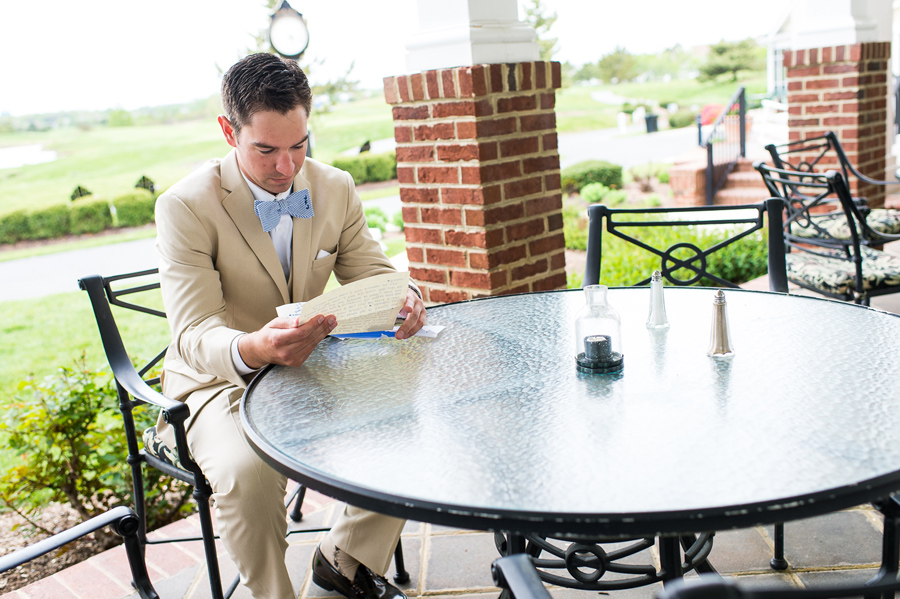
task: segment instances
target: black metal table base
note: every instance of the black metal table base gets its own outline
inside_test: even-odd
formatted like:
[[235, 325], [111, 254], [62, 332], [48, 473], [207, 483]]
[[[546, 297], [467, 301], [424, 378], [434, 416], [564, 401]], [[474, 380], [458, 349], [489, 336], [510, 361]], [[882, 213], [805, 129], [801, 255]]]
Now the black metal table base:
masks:
[[[531, 558], [542, 581], [554, 585], [581, 590], [608, 591], [635, 588], [658, 582], [680, 578], [688, 571], [715, 573], [707, 558], [712, 548], [714, 533], [704, 533], [698, 536], [689, 535], [632, 539], [595, 539], [575, 541], [549, 538], [532, 534], [520, 535], [495, 533], [495, 543], [500, 554], [527, 553]], [[648, 551], [657, 543], [660, 559], [659, 569], [652, 561]], [[633, 557], [644, 552], [647, 559], [642, 563]]]

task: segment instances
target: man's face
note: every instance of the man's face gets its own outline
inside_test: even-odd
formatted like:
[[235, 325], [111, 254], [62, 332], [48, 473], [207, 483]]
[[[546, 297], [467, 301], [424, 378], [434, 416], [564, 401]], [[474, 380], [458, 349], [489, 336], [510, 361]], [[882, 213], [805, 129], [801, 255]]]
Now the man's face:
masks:
[[226, 117], [220, 116], [218, 120], [227, 141], [237, 152], [238, 164], [246, 177], [261, 188], [275, 195], [289, 190], [305, 159], [308, 140], [307, 113], [301, 105], [285, 114], [272, 111], [261, 111], [253, 114], [250, 120], [237, 134]]

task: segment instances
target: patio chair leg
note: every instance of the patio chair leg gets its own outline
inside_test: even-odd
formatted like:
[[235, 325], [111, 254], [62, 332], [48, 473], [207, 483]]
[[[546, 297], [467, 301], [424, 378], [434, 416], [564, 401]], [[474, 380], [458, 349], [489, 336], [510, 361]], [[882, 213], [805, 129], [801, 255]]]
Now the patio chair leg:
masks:
[[789, 564], [784, 557], [784, 523], [778, 523], [774, 525], [774, 530], [773, 534], [774, 538], [774, 553], [773, 557], [770, 561], [771, 568], [779, 571], [787, 569]]
[[204, 549], [207, 565], [207, 571], [212, 599], [224, 599], [213, 528], [209, 503], [209, 494], [195, 486], [193, 494], [193, 498], [197, 503]]
[[127, 558], [132, 577], [132, 585], [142, 599], [159, 599], [159, 596], [153, 587], [148, 575], [144, 556], [144, 547], [139, 537], [138, 531], [140, 523], [137, 517], [132, 517], [132, 522], [121, 522], [116, 525], [116, 530], [123, 538]]

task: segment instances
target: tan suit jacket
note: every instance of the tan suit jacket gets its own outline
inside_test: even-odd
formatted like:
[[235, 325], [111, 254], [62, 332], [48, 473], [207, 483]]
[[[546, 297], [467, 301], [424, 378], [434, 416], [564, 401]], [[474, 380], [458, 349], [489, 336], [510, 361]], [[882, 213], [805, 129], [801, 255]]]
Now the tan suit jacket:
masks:
[[[368, 231], [361, 203], [348, 173], [307, 158], [294, 183], [294, 191], [309, 188], [315, 216], [309, 219], [293, 219], [291, 278], [286, 280], [275, 247], [254, 211], [252, 194], [239, 169], [234, 150], [222, 160], [212, 160], [159, 196], [156, 206], [157, 239], [163, 299], [173, 337], [164, 362], [163, 393], [173, 399], [190, 402], [193, 419], [208, 400], [220, 392], [241, 393], [247, 382], [235, 369], [231, 352], [232, 341], [241, 333], [255, 331], [276, 317], [277, 305], [308, 300], [321, 294], [333, 270], [341, 284], [395, 270]], [[331, 253], [328, 257], [315, 259], [320, 250]]]

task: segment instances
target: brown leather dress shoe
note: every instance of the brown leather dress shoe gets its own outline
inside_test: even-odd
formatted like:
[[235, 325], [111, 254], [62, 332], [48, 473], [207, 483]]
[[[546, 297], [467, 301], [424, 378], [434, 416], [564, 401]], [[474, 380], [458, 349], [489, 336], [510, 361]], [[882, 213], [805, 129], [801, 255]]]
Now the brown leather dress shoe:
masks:
[[335, 591], [350, 599], [407, 599], [406, 595], [396, 587], [387, 582], [385, 578], [376, 574], [360, 563], [352, 582], [342, 574], [329, 562], [324, 557], [318, 547], [314, 556], [312, 579], [314, 583], [326, 590]]

